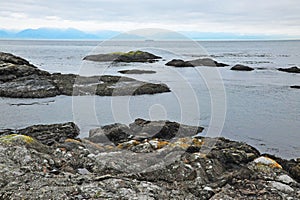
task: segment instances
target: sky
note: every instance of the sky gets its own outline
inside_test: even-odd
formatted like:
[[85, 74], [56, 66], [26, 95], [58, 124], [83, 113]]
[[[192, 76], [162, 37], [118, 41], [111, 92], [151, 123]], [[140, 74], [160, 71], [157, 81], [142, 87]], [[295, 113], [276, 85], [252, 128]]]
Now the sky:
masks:
[[29, 28], [51, 27], [52, 28], [74, 28], [88, 32], [95, 32], [101, 30], [105, 30], [128, 31], [143, 28], [159, 28], [177, 31], [218, 32], [226, 32], [242, 34], [264, 34], [269, 35], [276, 34], [294, 36], [300, 36], [300, 0], [184, 0], [75, 0], [42, 0], [38, 1], [34, 0], [20, 0], [6, 1], [2, 0], [0, 3], [0, 29], [13, 30], [21, 30]]

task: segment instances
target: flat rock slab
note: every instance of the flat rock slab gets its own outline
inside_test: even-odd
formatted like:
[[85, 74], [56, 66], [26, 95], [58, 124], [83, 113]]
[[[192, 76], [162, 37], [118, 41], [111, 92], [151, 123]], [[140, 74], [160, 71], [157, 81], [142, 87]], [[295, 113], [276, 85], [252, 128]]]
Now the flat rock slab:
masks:
[[167, 92], [171, 92], [167, 85], [151, 83], [140, 81], [130, 78], [119, 76], [112, 76], [108, 75], [87, 77], [71, 74], [63, 74], [57, 73], [51, 74], [36, 67], [32, 65], [27, 61], [11, 54], [1, 53], [0, 56], [0, 78], [0, 96], [4, 97], [19, 98], [38, 98], [53, 97], [59, 95], [66, 95], [70, 96], [87, 95], [112, 96], [137, 95], [148, 94], [153, 94]]
[[300, 73], [300, 68], [299, 68], [296, 66], [288, 68], [278, 68], [279, 71], [281, 71], [289, 73]]
[[126, 74], [153, 74], [157, 72], [150, 70], [143, 70], [133, 69], [131, 70], [122, 70], [118, 71], [119, 73]]
[[151, 63], [156, 61], [162, 57], [158, 56], [157, 56], [148, 52], [140, 51], [131, 51], [126, 53], [122, 52], [115, 52], [107, 54], [103, 54], [89, 55], [83, 58], [83, 60], [86, 60], [98, 62], [128, 62], [126, 63], [133, 62], [149, 62]]
[[220, 63], [212, 59], [208, 58], [204, 58], [202, 59], [197, 59], [189, 61], [185, 61], [180, 59], [174, 59], [166, 63], [165, 65], [169, 66], [178, 67], [195, 67], [200, 66], [217, 67], [224, 67], [229, 65], [222, 63]]

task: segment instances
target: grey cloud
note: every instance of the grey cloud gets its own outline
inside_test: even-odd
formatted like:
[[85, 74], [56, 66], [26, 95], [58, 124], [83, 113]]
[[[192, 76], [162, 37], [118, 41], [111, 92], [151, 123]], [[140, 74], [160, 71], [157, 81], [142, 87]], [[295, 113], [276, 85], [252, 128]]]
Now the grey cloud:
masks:
[[191, 24], [203, 22], [208, 23], [226, 23], [223, 25], [234, 25], [238, 26], [271, 24], [275, 21], [284, 26], [297, 26], [300, 22], [300, 17], [299, 13], [300, 1], [296, 0], [263, 0], [244, 0], [240, 1], [232, 0], [226, 0], [222, 1], [218, 0], [174, 0], [170, 1], [156, 0], [79, 0], [76, 1], [66, 0], [36, 1], [30, 0], [16, 0], [8, 2], [0, 2], [1, 11], [23, 13], [30, 17], [37, 18], [44, 18], [48, 16], [56, 16], [64, 20], [81, 21], [85, 20], [106, 22], [124, 22], [174, 24]]

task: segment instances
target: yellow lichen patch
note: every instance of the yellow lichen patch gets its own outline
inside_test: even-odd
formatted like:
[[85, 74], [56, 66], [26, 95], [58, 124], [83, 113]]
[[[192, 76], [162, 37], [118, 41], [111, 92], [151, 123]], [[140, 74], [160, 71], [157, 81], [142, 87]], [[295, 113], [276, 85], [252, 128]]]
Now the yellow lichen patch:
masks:
[[113, 147], [115, 146], [108, 145], [103, 146], [106, 147], [104, 148], [110, 150], [115, 148]]
[[208, 155], [203, 153], [197, 152], [195, 153], [194, 154], [194, 155], [196, 159], [199, 158], [206, 158], [206, 155]]
[[28, 144], [32, 144], [31, 143], [35, 142], [35, 139], [29, 136], [24, 135], [12, 134], [10, 135], [0, 137], [0, 143], [9, 144], [19, 141], [22, 141]]
[[77, 144], [82, 143], [78, 140], [69, 138], [64, 141], [66, 143], [79, 143]]
[[204, 143], [205, 142], [200, 139], [194, 138], [193, 138], [192, 142], [194, 146], [199, 147], [201, 147]]
[[254, 162], [255, 163], [258, 165], [263, 165], [268, 166], [272, 168], [277, 168], [282, 169], [282, 166], [279, 164], [274, 160], [270, 158], [263, 156], [260, 157], [255, 159]]
[[135, 146], [141, 143], [135, 140], [130, 140], [130, 141], [118, 144], [117, 147], [117, 148], [121, 149], [125, 149], [129, 148], [133, 146]]
[[160, 149], [169, 144], [169, 142], [165, 141], [158, 141], [157, 145], [157, 149]]

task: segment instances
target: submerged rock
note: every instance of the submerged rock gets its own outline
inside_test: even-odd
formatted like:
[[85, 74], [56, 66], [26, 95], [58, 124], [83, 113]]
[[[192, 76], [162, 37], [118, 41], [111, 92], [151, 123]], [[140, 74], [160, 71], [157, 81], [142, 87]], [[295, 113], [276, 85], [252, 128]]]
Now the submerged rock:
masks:
[[63, 74], [57, 73], [51, 74], [36, 67], [32, 65], [27, 61], [11, 54], [1, 53], [0, 56], [0, 96], [4, 97], [21, 98], [40, 98], [51, 97], [59, 95], [69, 95], [67, 96], [86, 95], [113, 96], [132, 95], [153, 94], [166, 92], [170, 92], [170, 89], [164, 84], [157, 84], [144, 82], [129, 78], [118, 76], [111, 76], [107, 75], [99, 76], [87, 77], [71, 74]]
[[255, 69], [248, 66], [238, 64], [234, 66], [230, 69], [232, 70], [241, 71], [251, 71]]
[[279, 72], [280, 71], [291, 73], [300, 73], [300, 68], [299, 68], [296, 66], [288, 68], [278, 68]]
[[155, 55], [148, 52], [140, 51], [132, 51], [125, 53], [121, 52], [117, 52], [106, 54], [89, 55], [83, 58], [83, 60], [86, 60], [100, 62], [154, 62], [158, 60], [156, 59], [161, 59], [161, 57]]
[[185, 61], [180, 59], [174, 59], [165, 64], [165, 65], [169, 66], [180, 67], [192, 67], [201, 66], [218, 67], [224, 67], [229, 65], [222, 63], [220, 63], [212, 59], [208, 58], [203, 58], [205, 59], [198, 59], [189, 61]]
[[[253, 147], [242, 142], [231, 141], [224, 138], [187, 137], [165, 140], [158, 138], [149, 137], [143, 140], [138, 140], [131, 138], [129, 132], [139, 132], [151, 122], [139, 118], [129, 127], [125, 125], [117, 124], [109, 125], [101, 129], [104, 133], [112, 136], [118, 142], [113, 145], [97, 144], [85, 139], [78, 140], [68, 139], [55, 145], [43, 145], [43, 138], [35, 138], [22, 134], [15, 134], [0, 136], [0, 199], [7, 199], [205, 199], [300, 199], [300, 187], [299, 180], [293, 178], [285, 166], [293, 168], [297, 167], [297, 161], [293, 164], [283, 159], [279, 162], [280, 157], [275, 159], [270, 156], [262, 155]], [[49, 131], [56, 126], [56, 132], [64, 132], [68, 129], [63, 126], [49, 125]], [[166, 132], [172, 132], [174, 125], [166, 126]], [[36, 128], [26, 128], [32, 130], [45, 130], [38, 125]], [[276, 166], [277, 161], [283, 168]], [[204, 151], [209, 147], [210, 151]]]
[[143, 70], [133, 69], [131, 70], [122, 70], [118, 71], [119, 73], [126, 74], [153, 74], [157, 72], [150, 70]]

